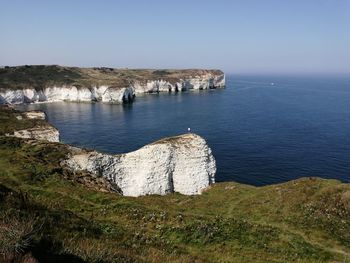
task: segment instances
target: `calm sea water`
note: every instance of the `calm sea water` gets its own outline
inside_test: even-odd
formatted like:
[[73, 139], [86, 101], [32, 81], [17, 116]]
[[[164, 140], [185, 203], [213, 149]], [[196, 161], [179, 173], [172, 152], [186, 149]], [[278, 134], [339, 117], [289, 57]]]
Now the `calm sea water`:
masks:
[[217, 181], [234, 181], [256, 185], [262, 185], [282, 182], [305, 176], [315, 176], [338, 179], [350, 183], [350, 78], [317, 76], [312, 77], [250, 76], [227, 76], [227, 89], [170, 94], [148, 95], [137, 97], [135, 103], [130, 105], [111, 105], [99, 103], [90, 104], [80, 103], [59, 103], [28, 105], [21, 107], [25, 109], [38, 109], [46, 111], [49, 121], [60, 130], [62, 140], [70, 144], [92, 148], [111, 153], [122, 153], [138, 149], [146, 144], [164, 137], [185, 133], [189, 127], [196, 133], [204, 137], [212, 149], [217, 162]]

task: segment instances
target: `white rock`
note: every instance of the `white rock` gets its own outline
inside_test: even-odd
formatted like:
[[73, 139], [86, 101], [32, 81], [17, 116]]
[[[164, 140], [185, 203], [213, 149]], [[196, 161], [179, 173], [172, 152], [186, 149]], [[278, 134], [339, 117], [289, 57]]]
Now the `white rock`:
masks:
[[39, 101], [39, 96], [38, 92], [34, 89], [24, 89], [23, 92], [23, 102], [28, 102], [28, 103], [32, 102], [36, 102]]
[[153, 194], [163, 195], [173, 192], [178, 192], [187, 195], [201, 194], [203, 190], [211, 184], [215, 182], [216, 165], [215, 160], [210, 149], [203, 138], [194, 134], [187, 134], [179, 136], [173, 137], [161, 140], [151, 144], [147, 145], [136, 151], [125, 154], [117, 155], [102, 154], [95, 151], [91, 152], [75, 152], [72, 157], [62, 163], [75, 171], [86, 170], [95, 174], [106, 177], [117, 185], [125, 196], [139, 196]]
[[130, 102], [132, 101], [134, 96], [134, 92], [132, 88], [130, 87], [126, 88], [119, 89], [113, 88], [109, 88], [103, 93], [102, 98], [102, 102], [107, 102], [111, 103], [116, 102]]
[[26, 118], [31, 119], [39, 119], [44, 120], [46, 119], [46, 115], [45, 112], [41, 111], [29, 111], [22, 113], [24, 114]]
[[134, 99], [135, 94], [161, 92], [170, 92], [205, 89], [216, 88], [220, 88], [225, 86], [225, 75], [215, 75], [211, 73], [205, 74], [177, 81], [176, 83], [171, 83], [168, 81], [160, 79], [158, 80], [150, 80], [143, 82], [135, 81], [127, 87], [121, 88], [109, 87], [105, 85], [98, 87], [86, 88], [88, 87], [79, 87], [65, 85], [48, 87], [42, 90], [28, 89], [19, 90], [1, 89], [0, 92], [0, 104], [15, 104], [40, 102], [69, 101], [80, 101], [84, 102], [95, 101], [99, 101], [111, 103], [116, 103], [129, 102]]
[[45, 126], [39, 126], [29, 129], [15, 131], [13, 135], [9, 135], [19, 138], [34, 139], [39, 140], [43, 140], [51, 142], [59, 142], [59, 131], [55, 128], [53, 126], [47, 125], [43, 125]]
[[173, 84], [167, 81], [161, 79], [159, 80], [151, 80], [144, 83], [137, 81], [132, 84], [135, 94], [145, 93], [164, 92], [169, 92], [193, 90], [197, 90], [215, 88], [221, 88], [225, 86], [225, 74], [219, 75], [214, 75], [209, 73], [206, 74], [187, 79], [181, 80]]
[[70, 87], [64, 86], [58, 87], [54, 86], [52, 87], [48, 87], [43, 90], [37, 91], [35, 89], [15, 90], [0, 90], [0, 104], [20, 104], [25, 103], [46, 102], [69, 101], [87, 102], [94, 101], [112, 102], [115, 103], [129, 102], [133, 100], [134, 96], [134, 91], [132, 87], [122, 88], [115, 88], [104, 86], [100, 87], [88, 88], [78, 88], [74, 86]]
[[23, 90], [2, 90], [4, 91], [0, 91], [0, 102], [10, 104], [15, 104], [24, 103], [24, 101]]

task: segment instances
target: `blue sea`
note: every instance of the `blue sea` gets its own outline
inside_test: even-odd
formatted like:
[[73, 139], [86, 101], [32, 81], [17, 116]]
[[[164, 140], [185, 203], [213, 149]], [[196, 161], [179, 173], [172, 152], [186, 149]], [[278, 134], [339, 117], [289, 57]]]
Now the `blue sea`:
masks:
[[67, 102], [25, 105], [20, 109], [43, 110], [47, 113], [49, 122], [59, 129], [62, 141], [73, 145], [91, 148], [110, 153], [123, 153], [135, 150], [146, 144], [165, 137], [186, 133], [188, 128], [205, 138], [212, 149], [217, 162], [217, 181], [234, 181], [255, 185], [263, 185], [283, 182], [302, 177], [313, 176], [338, 179], [344, 182], [350, 182], [350, 77], [342, 76], [268, 76], [228, 75], [226, 89], [177, 93], [164, 93], [138, 96], [133, 104], [121, 105], [114, 105], [98, 103], [71, 103]]

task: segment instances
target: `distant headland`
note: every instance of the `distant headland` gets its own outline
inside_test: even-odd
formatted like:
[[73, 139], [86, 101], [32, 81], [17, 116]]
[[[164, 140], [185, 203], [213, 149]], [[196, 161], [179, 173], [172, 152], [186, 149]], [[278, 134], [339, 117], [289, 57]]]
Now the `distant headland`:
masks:
[[131, 103], [136, 95], [142, 93], [175, 92], [221, 88], [225, 86], [225, 74], [220, 70], [196, 69], [136, 69], [97, 67], [89, 68], [69, 67], [54, 65], [25, 65], [11, 67], [7, 66], [0, 68], [0, 104], [15, 104], [39, 102], [64, 101], [80, 101], [84, 102], [95, 101], [100, 101], [110, 103]]

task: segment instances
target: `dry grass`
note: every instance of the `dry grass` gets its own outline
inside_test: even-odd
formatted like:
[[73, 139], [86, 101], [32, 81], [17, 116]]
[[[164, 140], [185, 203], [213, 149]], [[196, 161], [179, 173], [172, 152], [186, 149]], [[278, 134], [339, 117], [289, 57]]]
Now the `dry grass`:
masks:
[[33, 245], [35, 235], [41, 230], [41, 226], [38, 222], [37, 218], [33, 217], [23, 218], [22, 219], [19, 213], [14, 214], [10, 214], [5, 212], [5, 213], [1, 215], [0, 222], [0, 255], [6, 258], [14, 258], [17, 256], [23, 254], [27, 250]]
[[181, 79], [186, 79], [190, 77], [200, 76], [205, 74], [220, 75], [224, 73], [219, 70], [186, 69], [184, 70], [162, 70], [140, 69], [130, 69], [96, 68], [88, 68], [66, 67], [53, 65], [49, 66], [42, 65], [34, 66], [27, 66], [23, 66], [0, 68], [0, 89], [17, 89], [34, 88], [38, 90], [51, 86], [61, 86], [63, 85], [81, 87], [89, 87], [105, 85], [120, 88], [128, 86], [133, 81], [145, 82], [148, 80], [158, 80], [162, 79], [174, 84]]

